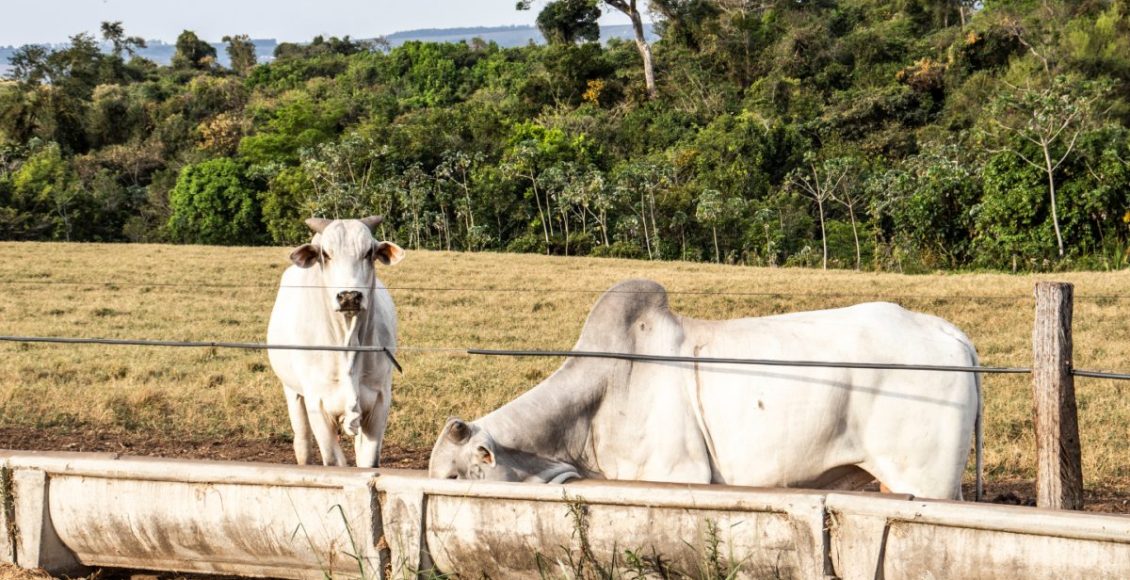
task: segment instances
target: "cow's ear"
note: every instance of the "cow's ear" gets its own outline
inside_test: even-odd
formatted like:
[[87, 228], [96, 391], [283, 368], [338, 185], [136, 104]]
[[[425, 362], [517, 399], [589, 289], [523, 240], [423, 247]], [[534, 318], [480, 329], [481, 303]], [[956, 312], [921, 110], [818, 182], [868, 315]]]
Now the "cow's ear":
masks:
[[302, 268], [308, 268], [312, 266], [320, 260], [322, 253], [320, 246], [313, 244], [304, 244], [293, 251], [290, 255], [290, 260], [296, 265]]
[[479, 445], [476, 450], [476, 454], [475, 458], [477, 463], [483, 464], [493, 468], [496, 465], [495, 456], [492, 450], [483, 445]]
[[446, 436], [447, 440], [455, 444], [463, 444], [470, 438], [471, 430], [467, 423], [457, 418], [451, 418], [448, 422], [445, 428]]
[[374, 242], [371, 253], [373, 259], [387, 266], [393, 266], [404, 258], [405, 251], [395, 243], [384, 241], [379, 242]]

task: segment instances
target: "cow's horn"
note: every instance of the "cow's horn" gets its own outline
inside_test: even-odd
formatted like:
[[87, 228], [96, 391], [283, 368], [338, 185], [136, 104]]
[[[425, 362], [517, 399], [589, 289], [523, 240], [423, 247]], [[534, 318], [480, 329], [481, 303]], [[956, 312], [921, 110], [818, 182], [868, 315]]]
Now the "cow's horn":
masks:
[[383, 222], [383, 216], [370, 216], [360, 220], [365, 226], [369, 228], [372, 233], [376, 226]]
[[325, 229], [333, 221], [325, 218], [310, 218], [304, 221], [312, 231], [316, 233], [322, 233]]
[[470, 431], [469, 427], [464, 421], [457, 419], [453, 419], [449, 422], [449, 426], [447, 436], [452, 443], [460, 444], [466, 441], [470, 435]]

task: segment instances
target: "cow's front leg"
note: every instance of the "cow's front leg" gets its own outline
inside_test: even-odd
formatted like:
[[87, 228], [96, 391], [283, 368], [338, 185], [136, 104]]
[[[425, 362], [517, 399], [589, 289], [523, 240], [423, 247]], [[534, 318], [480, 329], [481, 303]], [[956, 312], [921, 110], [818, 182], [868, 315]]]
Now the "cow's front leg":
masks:
[[313, 400], [309, 397], [305, 397], [305, 403], [307, 417], [322, 458], [323, 465], [332, 466], [346, 466], [347, 462], [338, 439], [338, 433], [337, 424], [333, 417], [324, 410], [320, 400]]
[[355, 439], [356, 462], [358, 467], [378, 467], [380, 462], [380, 455], [383, 438], [387, 425], [389, 409], [389, 388], [376, 393], [375, 401], [366, 406], [362, 418], [361, 428]]
[[309, 465], [312, 448], [311, 441], [310, 424], [304, 402], [304, 397], [288, 386], [283, 385], [288, 406], [288, 410], [294, 436], [293, 444], [296, 460], [299, 465]]

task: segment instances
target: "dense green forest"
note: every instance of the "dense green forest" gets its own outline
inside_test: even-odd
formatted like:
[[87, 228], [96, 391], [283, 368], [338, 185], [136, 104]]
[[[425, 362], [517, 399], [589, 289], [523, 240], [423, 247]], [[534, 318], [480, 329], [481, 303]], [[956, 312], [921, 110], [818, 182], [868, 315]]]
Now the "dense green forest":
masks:
[[0, 82], [0, 239], [287, 245], [306, 238], [302, 217], [385, 214], [383, 237], [410, 248], [485, 250], [907, 271], [973, 267], [1018, 270], [1125, 267], [1130, 257], [1130, 10], [1123, 1], [816, 0], [651, 0], [657, 41], [594, 43], [600, 10], [635, 9], [635, 0], [556, 0], [530, 3], [548, 44], [505, 49], [486, 42], [385, 44], [332, 38], [278, 46], [272, 62], [260, 65], [246, 35], [225, 38], [232, 66], [218, 66], [214, 48], [187, 31], [178, 39], [176, 56], [168, 67], [132, 55], [142, 40], [128, 36], [121, 23], [103, 23], [101, 38], [78, 33], [65, 48], [22, 47], [12, 58], [10, 78]]

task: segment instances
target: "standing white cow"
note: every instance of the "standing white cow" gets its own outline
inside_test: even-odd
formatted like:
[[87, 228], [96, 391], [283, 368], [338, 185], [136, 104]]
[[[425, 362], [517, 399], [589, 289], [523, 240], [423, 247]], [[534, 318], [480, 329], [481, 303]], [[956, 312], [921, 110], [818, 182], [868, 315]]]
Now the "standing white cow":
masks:
[[[428, 472], [434, 477], [559, 483], [575, 477], [767, 486], [838, 488], [876, 479], [892, 491], [936, 498], [958, 498], [971, 438], [977, 421], [977, 451], [980, 458], [980, 388], [977, 373], [856, 368], [813, 368], [570, 357], [552, 376], [510, 403], [474, 422], [449, 419], [433, 449]], [[636, 279], [612, 287], [594, 306], [573, 350], [698, 358], [763, 359], [977, 366], [977, 355], [967, 336], [946, 321], [886, 303], [869, 303], [847, 308], [725, 321], [694, 320], [671, 313], [663, 286]]]
[[268, 343], [282, 345], [338, 346], [383, 346], [390, 352], [349, 352], [270, 349], [269, 361], [284, 385], [294, 437], [294, 449], [298, 464], [311, 463], [311, 428], [325, 465], [347, 465], [338, 437], [338, 427], [355, 438], [356, 464], [361, 467], [377, 467], [390, 406], [392, 365], [397, 339], [397, 320], [391, 296], [374, 272], [374, 261], [390, 266], [400, 261], [405, 251], [391, 242], [373, 240], [372, 231], [382, 220], [380, 216], [356, 220], [309, 219], [305, 222], [315, 233], [312, 242], [296, 248], [289, 257], [293, 263], [284, 273], [268, 327]]

